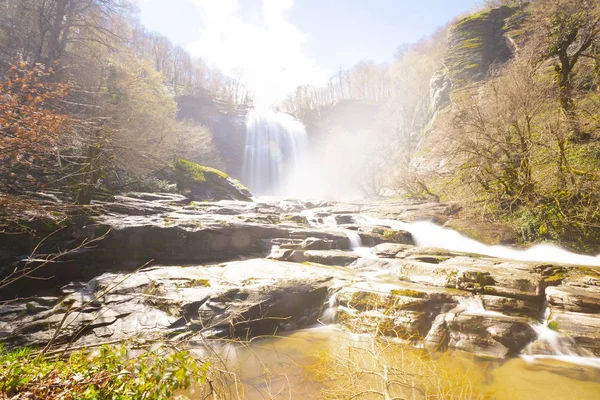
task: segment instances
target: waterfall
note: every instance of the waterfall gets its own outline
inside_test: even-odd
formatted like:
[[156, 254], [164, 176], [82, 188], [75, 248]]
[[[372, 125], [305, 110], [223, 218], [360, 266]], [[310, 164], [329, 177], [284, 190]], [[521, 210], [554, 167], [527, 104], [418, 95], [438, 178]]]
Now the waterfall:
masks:
[[243, 181], [255, 195], [294, 195], [294, 189], [303, 186], [298, 181], [302, 175], [302, 166], [308, 164], [306, 159], [308, 144], [305, 126], [289, 114], [275, 112], [267, 109], [254, 109], [249, 112], [246, 122], [246, 140], [243, 169]]

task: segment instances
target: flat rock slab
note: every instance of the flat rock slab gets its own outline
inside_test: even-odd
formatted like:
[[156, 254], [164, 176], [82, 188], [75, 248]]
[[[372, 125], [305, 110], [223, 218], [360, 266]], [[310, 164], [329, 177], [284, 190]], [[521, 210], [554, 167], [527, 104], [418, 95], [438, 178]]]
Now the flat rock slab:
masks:
[[67, 287], [63, 298], [57, 300], [53, 306], [19, 319], [27, 305], [16, 303], [3, 310], [0, 333], [9, 343], [18, 344], [44, 345], [59, 328], [56, 343], [77, 342], [92, 343], [109, 338], [113, 340], [137, 336], [153, 338], [163, 338], [200, 332], [209, 336], [248, 337], [303, 327], [316, 322], [322, 311], [335, 277], [343, 276], [343, 271], [322, 267], [260, 259], [203, 267], [153, 267], [131, 274], [105, 273], [84, 285]]

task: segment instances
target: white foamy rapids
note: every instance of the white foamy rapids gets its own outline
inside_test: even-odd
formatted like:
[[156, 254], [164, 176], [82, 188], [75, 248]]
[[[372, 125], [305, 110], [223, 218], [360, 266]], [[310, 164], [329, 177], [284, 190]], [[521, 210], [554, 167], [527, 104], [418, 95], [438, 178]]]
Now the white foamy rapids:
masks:
[[486, 245], [475, 240], [468, 238], [453, 230], [436, 225], [430, 222], [422, 221], [411, 223], [406, 223], [393, 220], [378, 219], [370, 217], [362, 217], [363, 222], [373, 225], [387, 225], [394, 229], [403, 230], [410, 232], [418, 246], [442, 248], [452, 251], [464, 252], [522, 261], [544, 262], [566, 264], [574, 264], [584, 266], [600, 266], [600, 256], [589, 256], [573, 253], [552, 245], [538, 245], [522, 250], [497, 245], [493, 246]]
[[301, 183], [302, 177], [303, 165], [308, 165], [308, 139], [304, 125], [288, 114], [275, 112], [267, 109], [253, 109], [248, 114], [246, 122], [246, 139], [243, 170], [243, 180], [254, 195], [281, 195], [292, 196], [296, 194], [294, 189], [304, 187]]

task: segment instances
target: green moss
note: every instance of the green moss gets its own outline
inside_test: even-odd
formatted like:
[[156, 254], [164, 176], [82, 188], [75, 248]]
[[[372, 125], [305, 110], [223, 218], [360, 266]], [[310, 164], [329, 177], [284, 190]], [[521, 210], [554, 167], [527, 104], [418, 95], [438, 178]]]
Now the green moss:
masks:
[[379, 308], [387, 303], [377, 294], [370, 292], [364, 292], [355, 292], [352, 296], [350, 304], [352, 308], [363, 311], [372, 310]]
[[596, 278], [600, 278], [600, 271], [597, 269], [589, 267], [578, 267], [577, 270], [580, 274], [587, 276], [595, 277]]
[[548, 322], [548, 328], [552, 330], [557, 331], [559, 330], [559, 325], [557, 321], [552, 321]]
[[386, 240], [390, 240], [393, 239], [396, 233], [395, 231], [391, 230], [384, 230], [383, 235]]
[[192, 280], [181, 286], [184, 287], [210, 287], [211, 285], [209, 280], [207, 279], [196, 279]]
[[477, 272], [476, 277], [475, 283], [476, 287], [479, 287], [494, 283], [493, 280], [489, 275], [485, 275], [481, 272]]
[[355, 320], [351, 314], [344, 310], [338, 310], [337, 314], [336, 315], [336, 321], [341, 324], [344, 325], [348, 325], [351, 321]]
[[176, 219], [171, 217], [164, 217], [163, 219], [165, 227], [166, 226], [171, 226], [175, 224]]
[[194, 183], [213, 183], [217, 181], [228, 179], [230, 177], [223, 172], [213, 168], [207, 167], [182, 159], [175, 160], [174, 166], [176, 171], [177, 183], [178, 190], [189, 190]]
[[559, 273], [554, 275], [553, 275], [544, 279], [545, 282], [548, 283], [559, 282], [565, 279], [565, 275], [563, 273]]
[[488, 11], [482, 11], [482, 12], [471, 14], [458, 20], [455, 25], [454, 24], [455, 29], [460, 28], [464, 28], [464, 25], [475, 21], [482, 22], [490, 16], [490, 12]]
[[390, 292], [392, 296], [400, 296], [418, 298], [424, 298], [426, 295], [426, 293], [408, 289], [394, 289]]
[[[482, 39], [478, 37], [475, 37], [462, 41], [459, 47], [459, 48], [468, 49], [478, 49], [482, 47], [483, 43]], [[477, 66], [479, 65], [475, 64], [473, 65]]]
[[382, 235], [386, 241], [390, 241], [396, 243], [406, 243], [407, 241], [406, 235], [405, 232], [401, 231], [397, 231], [389, 229], [385, 229], [382, 234]]

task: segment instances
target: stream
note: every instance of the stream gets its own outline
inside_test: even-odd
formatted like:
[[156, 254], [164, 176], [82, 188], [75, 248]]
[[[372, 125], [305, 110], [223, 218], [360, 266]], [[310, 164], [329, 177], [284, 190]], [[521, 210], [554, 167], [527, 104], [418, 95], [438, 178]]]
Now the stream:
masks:
[[[349, 398], [339, 391], [340, 387], [355, 387], [339, 379], [349, 372], [347, 361], [339, 354], [348, 354], [350, 349], [369, 347], [372, 340], [369, 336], [351, 334], [335, 325], [327, 325], [297, 331], [286, 336], [256, 340], [247, 345], [230, 345], [218, 348], [219, 355], [227, 360], [228, 370], [237, 373], [237, 387], [243, 387], [243, 399], [286, 399]], [[387, 361], [391, 367], [401, 365], [405, 368], [435, 375], [435, 370], [457, 385], [472, 386], [472, 390], [465, 391], [450, 387], [445, 398], [510, 400], [559, 399], [597, 400], [600, 390], [600, 370], [591, 366], [570, 364], [555, 359], [539, 360], [533, 363], [525, 357], [508, 359], [503, 361], [479, 358], [464, 352], [452, 351], [431, 356], [424, 353], [418, 353], [420, 365], [415, 367], [415, 349], [407, 352], [405, 344], [391, 342], [386, 344], [385, 353], [394, 356], [375, 364], [374, 372], [384, 371]], [[357, 376], [358, 387], [379, 387], [378, 382], [369, 382]], [[329, 365], [322, 364], [327, 357], [333, 357], [336, 361]], [[338, 374], [330, 370], [324, 373], [323, 368], [339, 368]], [[192, 398], [202, 398], [193, 391], [187, 394]], [[365, 364], [373, 365], [373, 359], [363, 360]], [[468, 375], [468, 379], [447, 372]], [[382, 398], [378, 395], [366, 396], [360, 398]], [[408, 398], [427, 398], [418, 396]]]

